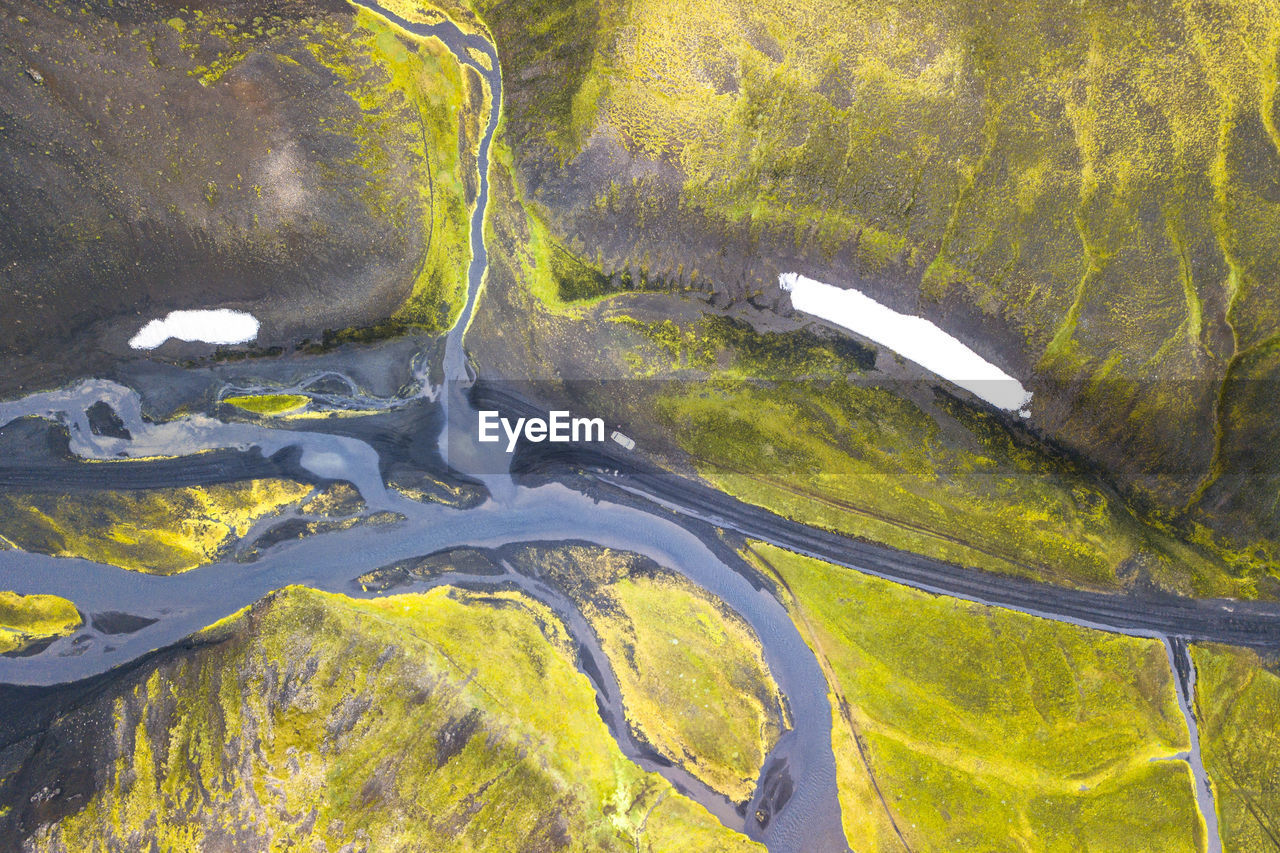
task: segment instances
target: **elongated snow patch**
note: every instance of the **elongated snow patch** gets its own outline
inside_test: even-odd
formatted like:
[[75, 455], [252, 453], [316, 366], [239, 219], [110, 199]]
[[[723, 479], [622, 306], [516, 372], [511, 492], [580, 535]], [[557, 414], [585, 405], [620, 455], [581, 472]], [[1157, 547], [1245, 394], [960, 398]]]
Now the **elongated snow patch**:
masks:
[[145, 325], [128, 343], [132, 348], [144, 350], [154, 349], [170, 338], [193, 342], [203, 342], [213, 344], [233, 344], [249, 342], [257, 338], [260, 323], [252, 314], [226, 309], [211, 310], [183, 310], [171, 312], [162, 319], [153, 320]]
[[784, 273], [779, 276], [780, 288], [790, 292], [793, 306], [796, 310], [819, 317], [849, 329], [888, 348], [952, 383], [966, 389], [995, 406], [1029, 416], [1029, 404], [1033, 396], [1016, 380], [928, 320], [894, 311], [855, 289], [845, 289], [814, 280], [795, 273]]

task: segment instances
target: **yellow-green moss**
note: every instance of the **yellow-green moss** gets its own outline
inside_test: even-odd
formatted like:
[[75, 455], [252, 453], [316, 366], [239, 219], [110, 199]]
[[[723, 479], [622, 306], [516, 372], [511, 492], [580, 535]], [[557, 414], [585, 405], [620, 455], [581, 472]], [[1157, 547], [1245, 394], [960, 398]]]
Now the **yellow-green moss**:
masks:
[[248, 849], [335, 848], [350, 843], [380, 850], [415, 848], [507, 851], [520, 849], [745, 851], [757, 845], [719, 825], [711, 815], [624, 758], [598, 714], [593, 689], [574, 665], [574, 647], [552, 612], [516, 593], [472, 594], [449, 588], [367, 602], [292, 587], [205, 634], [220, 641], [147, 678], [116, 701], [114, 733], [122, 755], [105, 770], [106, 782], [81, 809], [36, 832], [33, 848], [89, 849], [98, 844], [133, 846], [140, 838], [166, 849], [200, 849], [229, 836]]
[[1210, 558], [1137, 520], [1128, 508], [1080, 473], [1019, 438], [991, 417], [959, 406], [925, 408], [884, 388], [838, 381], [827, 383], [672, 383], [657, 408], [704, 477], [733, 494], [787, 516], [964, 565], [1089, 587], [1116, 588], [1121, 584], [1120, 569], [1128, 561], [1138, 559], [1156, 582], [1188, 593], [1253, 595], [1253, 578], [1233, 578]]
[[666, 756], [686, 756], [681, 763], [696, 776], [737, 802], [750, 800], [765, 757], [779, 736], [781, 723], [777, 693], [762, 657], [758, 638], [739, 620], [727, 618], [700, 590], [674, 579], [628, 578], [611, 585], [606, 592], [617, 601], [619, 612], [615, 617], [598, 616], [592, 622], [617, 673], [628, 717], [644, 737]]
[[[406, 300], [391, 317], [392, 330], [408, 325], [439, 332], [451, 326], [465, 301], [467, 267], [470, 259], [469, 225], [471, 205], [466, 170], [474, 170], [480, 129], [487, 118], [488, 90], [467, 74], [440, 40], [412, 35], [362, 7], [355, 13], [359, 26], [352, 38], [372, 59], [384, 79], [370, 81], [365, 69], [350, 65], [347, 45], [320, 42], [311, 46], [313, 55], [345, 83], [361, 110], [359, 120], [326, 129], [357, 141], [356, 156], [367, 170], [375, 174], [385, 173], [385, 142], [390, 139], [419, 156], [421, 164], [415, 185], [417, 206], [425, 218], [423, 255]], [[370, 208], [399, 222], [410, 214], [398, 206], [403, 204], [402, 187], [390, 188], [378, 195], [372, 185], [359, 189]], [[479, 84], [485, 91], [471, 92]]]
[[338, 482], [332, 484], [301, 505], [299, 510], [304, 514], [338, 518], [352, 516], [364, 512], [366, 505], [358, 490], [349, 482]]
[[1108, 634], [920, 592], [761, 544], [753, 544], [748, 555], [784, 582], [790, 612], [824, 667], [833, 697], [838, 777], [846, 829], [853, 849], [897, 849], [895, 825], [913, 849], [1196, 851], [1204, 838], [1187, 764], [1173, 757], [1189, 746], [1164, 648], [1160, 642]]
[[626, 718], [634, 731], [653, 748], [734, 801], [745, 802], [752, 796], [764, 759], [786, 725], [779, 691], [765, 662], [759, 639], [742, 619], [682, 577], [630, 553], [577, 545], [527, 549], [520, 558], [565, 587], [586, 618], [618, 678]]
[[[1266, 381], [1246, 382], [1238, 369], [1280, 335], [1280, 263], [1274, 250], [1279, 234], [1276, 44], [1280, 44], [1280, 9], [1274, 2], [1101, 4], [878, 2], [649, 0], [620, 4], [549, 0], [521, 4], [485, 0], [481, 5], [499, 35], [509, 76], [519, 81], [506, 121], [522, 180], [546, 187], [538, 217], [555, 226], [549, 240], [578, 240], [605, 254], [598, 266], [617, 270], [659, 256], [654, 275], [676, 277], [681, 264], [717, 264], [716, 290], [737, 298], [772, 283], [756, 278], [784, 258], [895, 290], [901, 299], [946, 300], [929, 310], [1035, 370], [1054, 409], [1054, 436], [1093, 458], [1139, 498], [1172, 513], [1190, 505], [1241, 553], [1280, 536], [1280, 511], [1268, 498], [1280, 483], [1280, 468], [1259, 465], [1252, 447], [1276, 443], [1266, 388], [1280, 361], [1270, 348]], [[609, 139], [625, 169], [597, 170], [597, 152], [582, 154], [586, 138]], [[762, 258], [760, 264], [723, 263], [720, 257]]]
[[293, 394], [265, 394], [261, 395], [243, 395], [224, 398], [222, 402], [255, 414], [271, 416], [295, 411], [305, 406], [310, 402], [310, 398], [305, 395]]
[[135, 491], [45, 492], [0, 492], [0, 534], [19, 549], [56, 556], [80, 557], [152, 574], [172, 574], [212, 562], [236, 539], [244, 535], [255, 521], [307, 496], [313, 487], [289, 480], [263, 479], [208, 486]]
[[[551, 364], [559, 374], [689, 381], [618, 384], [627, 392], [583, 402], [641, 430], [652, 424], [646, 445], [671, 450], [669, 464], [691, 468], [726, 492], [792, 518], [959, 564], [1083, 587], [1117, 589], [1139, 580], [1182, 594], [1233, 597], [1267, 596], [1270, 571], [1265, 558], [1237, 560], [1216, 539], [1188, 536], [1188, 528], [1136, 507], [1072, 456], [992, 413], [931, 391], [926, 384], [875, 373], [875, 352], [845, 337], [803, 329], [758, 333], [742, 319], [688, 310], [691, 300], [668, 298], [675, 318], [662, 318], [663, 302], [614, 293], [574, 303], [562, 300], [555, 276], [547, 271], [551, 237], [499, 163], [494, 188], [500, 207], [489, 233], [493, 274], [507, 283], [491, 316], [482, 303], [479, 314], [503, 353], [515, 353], [502, 368], [545, 377]], [[509, 319], [516, 316], [531, 330], [525, 335]]]
[[1271, 849], [1280, 845], [1280, 790], [1275, 781], [1280, 772], [1280, 679], [1273, 661], [1265, 660], [1255, 652], [1223, 646], [1193, 646], [1192, 655], [1197, 671], [1196, 708], [1204, 762], [1213, 786], [1224, 849], [1233, 853]]
[[70, 634], [83, 623], [83, 619], [73, 603], [61, 597], [41, 594], [25, 595], [0, 590], [0, 653], [19, 651], [34, 642]]
[[[596, 293], [575, 298], [565, 293], [562, 283], [564, 275], [575, 273], [587, 278], [601, 278], [601, 274], [587, 266], [555, 241], [548, 226], [523, 199], [519, 187], [512, 186], [516, 198], [509, 200], [495, 198], [495, 202], [519, 205], [520, 211], [501, 210], [496, 214], [499, 218], [486, 225], [486, 239], [491, 252], [509, 252], [510, 256], [503, 259], [517, 275], [522, 287], [538, 299], [541, 308], [559, 317], [578, 318], [586, 311], [615, 294], [601, 287]], [[514, 158], [508, 142], [499, 135], [491, 148], [494, 165], [505, 170], [508, 179], [514, 179]], [[500, 228], [511, 225], [510, 218], [519, 215], [522, 232], [517, 240], [504, 240]]]

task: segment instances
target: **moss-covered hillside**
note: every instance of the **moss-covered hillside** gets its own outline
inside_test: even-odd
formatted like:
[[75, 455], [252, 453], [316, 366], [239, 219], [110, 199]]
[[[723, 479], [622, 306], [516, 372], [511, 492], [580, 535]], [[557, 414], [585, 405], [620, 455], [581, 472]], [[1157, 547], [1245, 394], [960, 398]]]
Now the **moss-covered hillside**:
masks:
[[[1177, 705], [1165, 651], [1160, 641], [1120, 636], [923, 593], [764, 545], [752, 544], [749, 555], [782, 581], [791, 613], [826, 672], [836, 710], [833, 737], [845, 830], [853, 850], [1197, 851], [1206, 849], [1206, 830], [1196, 806], [1191, 773], [1184, 760], [1188, 734]], [[1264, 849], [1230, 843], [1228, 850]]]
[[440, 330], [458, 310], [469, 253], [467, 223], [475, 181], [474, 148], [485, 116], [483, 87], [438, 42], [410, 39], [375, 17], [335, 0], [217, 0], [199, 3], [19, 0], [0, 9], [0, 329], [1, 391], [12, 392], [99, 370], [110, 356], [128, 353], [127, 341], [144, 323], [173, 309], [227, 306], [252, 311], [263, 323], [259, 343], [266, 347], [336, 329], [395, 320]]
[[777, 304], [776, 274], [786, 269], [864, 288], [899, 309], [926, 314], [1036, 389], [1035, 423], [1093, 459], [1157, 509], [1218, 525], [1240, 546], [1277, 537], [1280, 508], [1255, 496], [1275, 492], [1280, 465], [1250, 449], [1276, 444], [1270, 413], [1280, 320], [1276, 243], [1280, 233], [1280, 141], [1277, 87], [1280, 11], [1270, 2], [918, 2], [605, 2], [487, 0], [479, 5], [496, 36], [507, 86], [507, 130], [519, 179], [560, 245], [629, 280], [692, 283], [731, 299], [755, 296]]
[[1264, 658], [1251, 651], [1211, 645], [1192, 648], [1193, 658], [1198, 671], [1196, 701], [1206, 768], [1214, 784], [1223, 843], [1227, 850], [1263, 850], [1280, 848], [1280, 760], [1277, 714], [1280, 710], [1280, 675], [1274, 655]]
[[109, 677], [73, 707], [65, 708], [42, 733], [0, 749], [0, 796], [11, 807], [0, 813], [0, 836], [35, 850], [160, 849], [528, 850], [727, 851], [758, 849], [748, 839], [722, 827], [709, 813], [624, 757], [597, 712], [593, 687], [575, 667], [575, 646], [549, 610], [516, 594], [477, 595], [450, 588], [366, 602], [292, 587], [196, 636], [191, 647], [167, 651], [127, 673]]

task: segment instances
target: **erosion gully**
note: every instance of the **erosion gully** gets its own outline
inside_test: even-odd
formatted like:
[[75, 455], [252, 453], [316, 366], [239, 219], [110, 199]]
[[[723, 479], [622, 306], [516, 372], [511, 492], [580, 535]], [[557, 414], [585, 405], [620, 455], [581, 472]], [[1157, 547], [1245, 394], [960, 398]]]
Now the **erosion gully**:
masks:
[[[286, 585], [297, 584], [358, 596], [373, 596], [354, 580], [360, 574], [403, 560], [460, 546], [497, 548], [520, 543], [577, 541], [636, 552], [684, 575], [740, 615], [760, 638], [768, 666], [788, 703], [792, 725], [766, 758], [751, 803], [738, 807], [637, 740], [626, 722], [616, 676], [588, 624], [569, 599], [542, 579], [520, 573], [506, 563], [504, 575], [448, 574], [407, 587], [419, 589], [448, 583], [477, 588], [516, 588], [554, 609], [581, 648], [579, 666], [596, 688], [602, 716], [625, 754], [707, 808], [724, 824], [761, 841], [774, 853], [845, 850], [831, 741], [832, 713], [824, 674], [785, 609], [747, 564], [715, 536], [717, 518], [674, 510], [660, 495], [647, 502], [623, 491], [614, 500], [560, 483], [524, 487], [511, 476], [501, 446], [474, 442], [476, 415], [468, 392], [477, 378], [463, 343], [488, 267], [483, 225], [489, 199], [488, 161], [502, 106], [502, 80], [496, 49], [484, 36], [464, 32], [449, 20], [426, 24], [410, 21], [369, 0], [350, 0], [415, 37], [440, 39], [462, 65], [472, 68], [490, 88], [491, 108], [478, 151], [479, 188], [470, 226], [471, 254], [466, 302], [438, 358], [415, 357], [410, 366], [416, 380], [405, 393], [377, 397], [363, 394], [348, 373], [332, 367], [291, 384], [253, 387], [260, 392], [305, 391], [320, 379], [330, 388], [312, 399], [323, 405], [360, 410], [371, 420], [408, 408], [435, 409], [438, 430], [419, 439], [438, 442], [438, 457], [452, 472], [484, 484], [489, 499], [470, 510], [413, 501], [386, 487], [382, 473], [388, 452], [351, 435], [227, 422], [199, 414], [154, 423], [143, 416], [143, 400], [152, 390], [144, 373], [130, 387], [101, 379], [0, 404], [0, 426], [30, 415], [62, 422], [84, 467], [111, 471], [112, 488], [140, 488], [147, 463], [127, 461], [167, 456], [188, 467], [184, 482], [199, 482], [209, 468], [210, 450], [231, 451], [260, 461], [292, 453], [293, 465], [319, 482], [345, 480], [358, 487], [370, 510], [398, 513], [402, 520], [395, 524], [365, 525], [272, 546], [252, 561], [227, 560], [174, 576], [151, 576], [80, 559], [55, 558], [18, 551], [0, 552], [0, 587], [22, 593], [49, 593], [67, 598], [88, 614], [125, 613], [156, 621], [129, 633], [104, 633], [91, 625], [26, 657], [0, 657], [0, 683], [53, 686], [95, 676], [175, 642]], [[1185, 641], [1164, 637], [1192, 744], [1187, 756], [1212, 850], [1220, 850], [1212, 794], [1200, 754], [1194, 711], [1194, 669]], [[111, 406], [128, 430], [129, 439], [94, 434], [85, 411], [97, 401]], [[79, 476], [70, 469], [32, 467], [28, 479], [38, 478], [46, 489]], [[0, 479], [21, 483], [23, 460], [10, 460]], [[208, 382], [175, 370], [155, 383]], [[1073, 617], [1036, 612], [1049, 618], [1089, 625]]]

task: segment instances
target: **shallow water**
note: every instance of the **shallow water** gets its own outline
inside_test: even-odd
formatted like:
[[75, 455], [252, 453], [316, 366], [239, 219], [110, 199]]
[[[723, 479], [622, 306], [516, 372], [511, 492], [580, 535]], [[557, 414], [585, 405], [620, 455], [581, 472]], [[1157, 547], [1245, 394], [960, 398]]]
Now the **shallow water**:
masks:
[[1185, 641], [1165, 637], [1164, 643], [1174, 678], [1174, 690], [1188, 731], [1190, 747], [1184, 759], [1191, 769], [1197, 806], [1205, 825], [1207, 834], [1207, 853], [1219, 853], [1223, 850], [1217, 816], [1214, 792], [1204, 765], [1195, 708], [1196, 670], [1189, 647]]
[[[775, 851], [844, 849], [830, 737], [831, 715], [825, 680], [816, 660], [779, 602], [758, 588], [699, 536], [672, 520], [621, 504], [600, 502], [559, 484], [520, 488], [505, 471], [508, 457], [500, 448], [456, 438], [474, 434], [476, 420], [466, 392], [474, 376], [462, 344], [487, 267], [482, 225], [488, 198], [488, 156], [501, 105], [501, 80], [496, 54], [485, 39], [465, 34], [449, 21], [426, 26], [409, 22], [372, 3], [359, 3], [413, 33], [441, 39], [460, 61], [479, 72], [493, 92], [493, 106], [479, 150], [480, 188], [471, 224], [472, 255], [466, 304], [447, 338], [441, 362], [419, 361], [416, 386], [408, 398], [360, 399], [354, 384], [338, 371], [298, 381], [298, 391], [323, 378], [347, 406], [386, 411], [409, 405], [439, 405], [443, 411], [444, 430], [415, 440], [438, 443], [441, 455], [455, 471], [482, 481], [492, 498], [470, 511], [413, 502], [386, 488], [375, 448], [353, 437], [221, 421], [200, 414], [152, 424], [143, 418], [142, 398], [131, 388], [104, 380], [87, 380], [69, 388], [0, 404], [0, 425], [33, 414], [66, 423], [74, 454], [106, 464], [122, 458], [179, 457], [217, 448], [258, 449], [268, 456], [290, 447], [300, 449], [299, 465], [316, 478], [350, 480], [373, 510], [390, 510], [405, 516], [401, 524], [361, 526], [273, 546], [253, 563], [224, 562], [170, 577], [148, 576], [80, 559], [55, 558], [15, 551], [0, 553], [0, 576], [5, 589], [63, 595], [87, 613], [126, 613], [157, 620], [133, 633], [108, 635], [90, 626], [28, 657], [0, 657], [0, 681], [18, 684], [58, 684], [98, 674], [181, 639], [284, 586], [298, 584], [354, 595], [365, 595], [352, 581], [359, 574], [401, 560], [457, 546], [497, 546], [522, 542], [580, 540], [642, 554], [684, 575], [740, 614], [760, 638], [768, 664], [791, 710], [794, 730], [784, 735], [766, 763], [784, 760], [795, 784], [794, 793], [763, 830], [682, 770], [649, 760], [616, 721], [612, 728], [624, 752], [663, 775], [729, 825], [762, 840]], [[606, 683], [597, 685], [605, 708], [618, 717], [616, 682], [583, 621], [567, 602], [531, 580], [510, 577], [487, 582], [511, 583], [552, 605], [563, 616]], [[94, 435], [84, 410], [102, 400], [116, 412], [132, 439]], [[468, 46], [491, 57], [488, 71], [467, 53]], [[283, 389], [261, 385], [252, 390], [267, 393]], [[181, 383], [183, 377], [168, 375], [166, 383]]]

